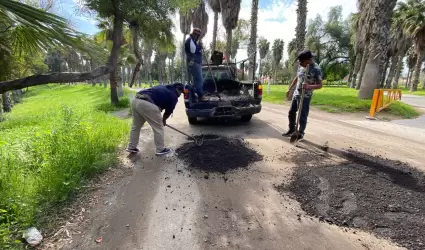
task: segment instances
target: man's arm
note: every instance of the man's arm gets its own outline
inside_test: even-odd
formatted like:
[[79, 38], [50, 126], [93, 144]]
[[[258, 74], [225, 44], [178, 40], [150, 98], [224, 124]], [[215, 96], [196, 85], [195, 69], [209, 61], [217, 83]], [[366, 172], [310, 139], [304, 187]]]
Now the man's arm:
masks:
[[314, 74], [314, 82], [313, 84], [309, 84], [305, 83], [303, 85], [304, 89], [313, 90], [317, 89], [321, 89], [323, 85], [322, 82], [322, 73], [320, 69], [316, 69], [315, 73]]
[[291, 90], [297, 83], [298, 78], [296, 77], [295, 77], [292, 82], [288, 89], [288, 91], [286, 93], [286, 97], [289, 97]]
[[173, 98], [171, 105], [165, 109], [165, 111], [163, 115], [163, 123], [165, 127], [166, 124], [166, 120], [170, 117], [174, 110], [176, 106], [177, 102], [177, 98], [174, 100]]

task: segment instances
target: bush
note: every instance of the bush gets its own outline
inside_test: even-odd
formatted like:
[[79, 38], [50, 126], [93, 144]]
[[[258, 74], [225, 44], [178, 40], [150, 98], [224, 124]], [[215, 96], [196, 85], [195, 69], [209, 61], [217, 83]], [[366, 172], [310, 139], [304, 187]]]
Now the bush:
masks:
[[34, 90], [37, 94], [26, 99], [24, 104], [17, 105], [6, 121], [0, 124], [0, 249], [20, 246], [20, 241], [13, 241], [22, 237], [21, 230], [38, 223], [37, 218], [43, 217], [48, 209], [68, 199], [70, 195], [79, 190], [87, 179], [105, 170], [116, 162], [116, 152], [119, 144], [127, 139], [129, 128], [129, 121], [119, 119], [96, 109], [100, 102], [105, 102], [110, 90], [102, 88], [94, 88], [87, 86], [63, 86], [55, 86], [50, 89], [39, 87]]

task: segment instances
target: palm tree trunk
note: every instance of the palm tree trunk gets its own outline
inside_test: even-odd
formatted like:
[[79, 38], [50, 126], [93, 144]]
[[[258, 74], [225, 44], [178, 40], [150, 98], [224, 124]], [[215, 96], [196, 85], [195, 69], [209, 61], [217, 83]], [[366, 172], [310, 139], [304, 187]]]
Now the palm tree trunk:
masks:
[[119, 68], [116, 72], [117, 76], [116, 74], [117, 88], [117, 93], [118, 97], [122, 97], [123, 95], [123, 80], [122, 76], [126, 74], [123, 74], [122, 67], [121, 70]]
[[388, 57], [383, 64], [382, 63], [380, 71], [381, 73], [380, 84], [380, 88], [383, 88], [385, 83], [387, 73], [389, 65], [390, 60]]
[[212, 49], [212, 54], [216, 49], [217, 32], [218, 26], [218, 12], [214, 12], [214, 21], [213, 32]]
[[186, 68], [187, 64], [186, 66], [185, 53], [185, 39], [186, 35], [184, 33], [183, 36], [183, 45], [181, 53], [181, 58], [182, 56], [181, 60], [182, 64], [181, 62], [182, 69], [181, 70], [182, 74], [181, 72], [182, 79], [182, 83], [185, 84], [186, 77], [185, 77], [187, 70]]
[[413, 76], [413, 81], [410, 87], [410, 91], [412, 92], [417, 91], [418, 83], [419, 85], [419, 79], [422, 62], [422, 60], [424, 56], [424, 52], [420, 51], [418, 54]]
[[371, 21], [370, 41], [369, 46], [370, 51], [367, 62], [362, 82], [358, 96], [359, 99], [370, 99], [373, 97], [374, 89], [378, 87], [383, 68], [382, 68], [386, 61], [389, 42], [388, 42], [390, 35], [390, 19], [397, 0], [375, 0], [370, 2], [370, 8], [374, 10], [374, 17]]
[[6, 112], [11, 112], [11, 108], [12, 108], [11, 104], [11, 100], [10, 97], [9, 92], [6, 92], [2, 94], [3, 107], [3, 111]]
[[354, 88], [356, 85], [357, 75], [359, 71], [361, 65], [363, 53], [361, 52], [359, 52], [356, 57], [355, 64], [354, 68], [353, 73], [350, 84], [350, 88]]
[[[297, 16], [296, 37], [296, 42], [295, 57], [304, 49], [306, 30], [307, 7], [307, 0], [298, 0], [298, 7], [296, 11], [297, 12]], [[297, 76], [298, 66], [296, 65], [295, 64], [293, 70], [292, 74], [293, 78]]]
[[368, 59], [369, 53], [368, 45], [366, 45], [363, 55], [360, 69], [359, 74], [358, 80], [357, 81], [357, 85], [356, 83], [355, 87], [357, 90], [360, 89], [362, 83], [363, 77], [365, 71], [366, 65]]
[[408, 70], [408, 74], [404, 84], [406, 89], [407, 87], [408, 89], [408, 84], [411, 72], [410, 67]]
[[388, 76], [386, 80], [385, 88], [391, 88], [391, 84], [394, 77], [397, 72], [396, 71], [397, 68], [399, 64], [399, 57], [398, 55], [394, 55], [391, 59], [391, 65], [389, 71]]
[[[403, 63], [403, 56], [399, 55], [398, 58], [396, 67], [395, 71], [395, 75], [393, 79], [392, 89], [397, 89], [398, 87], [398, 83], [401, 72], [401, 70]], [[391, 75], [391, 72], [390, 73]]]
[[3, 104], [2, 95], [0, 95], [0, 122], [4, 120], [3, 111], [3, 107], [2, 102]]
[[[256, 52], [257, 50], [257, 42], [256, 44], [257, 38], [257, 32], [258, 14], [258, 10], [259, 0], [252, 0], [251, 16], [251, 20], [250, 41], [248, 51], [248, 55], [250, 55]], [[249, 66], [249, 71], [248, 73], [250, 77], [250, 79], [254, 79], [255, 73], [255, 65], [254, 58], [257, 58], [256, 54], [253, 58], [250, 58], [249, 62], [250, 68]]]
[[227, 34], [226, 45], [226, 49], [225, 53], [226, 59], [229, 63], [231, 58], [232, 35], [232, 29], [226, 29]]

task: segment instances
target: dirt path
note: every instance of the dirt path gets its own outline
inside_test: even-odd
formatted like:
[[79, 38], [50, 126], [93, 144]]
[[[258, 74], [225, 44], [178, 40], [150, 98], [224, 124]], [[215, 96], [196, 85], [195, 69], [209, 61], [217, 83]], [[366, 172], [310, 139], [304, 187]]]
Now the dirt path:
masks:
[[[305, 143], [298, 148], [291, 145], [279, 135], [286, 129], [286, 107], [266, 104], [262, 112], [248, 124], [230, 124], [189, 126], [183, 111], [183, 105], [179, 102], [178, 111], [169, 122], [179, 128], [193, 134], [210, 133], [232, 136], [239, 135], [246, 139], [264, 158], [247, 169], [220, 174], [209, 174], [207, 178], [204, 173], [190, 170], [174, 154], [161, 158], [154, 157], [152, 134], [149, 126], [143, 129], [141, 143], [141, 153], [133, 158], [126, 158], [129, 165], [133, 166], [131, 174], [126, 176], [98, 191], [94, 195], [99, 198], [99, 202], [84, 214], [88, 225], [82, 228], [70, 228], [72, 241], [57, 243], [55, 248], [70, 249], [187, 249], [399, 249], [393, 243], [359, 230], [342, 228], [322, 222], [315, 218], [309, 216], [301, 209], [300, 204], [288, 195], [281, 195], [274, 186], [289, 182], [296, 165], [285, 157], [290, 154], [308, 151], [320, 154], [320, 145], [327, 142], [331, 149], [341, 150], [350, 148], [370, 154], [379, 154], [392, 159], [400, 159], [425, 172], [425, 157], [423, 143], [425, 139], [425, 130], [413, 129], [406, 130], [404, 126], [387, 122], [371, 121], [355, 116], [330, 115], [316, 110], [311, 111]], [[166, 140], [169, 145], [175, 148], [187, 141], [185, 137], [167, 129]], [[96, 237], [104, 237], [101, 245], [95, 242]]]

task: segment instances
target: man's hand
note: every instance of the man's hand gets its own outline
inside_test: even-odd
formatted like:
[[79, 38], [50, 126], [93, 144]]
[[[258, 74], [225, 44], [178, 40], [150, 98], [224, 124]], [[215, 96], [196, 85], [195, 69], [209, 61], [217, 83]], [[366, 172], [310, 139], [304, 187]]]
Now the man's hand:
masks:
[[311, 89], [310, 85], [307, 83], [303, 83], [302, 88], [303, 86], [303, 89], [307, 90]]
[[286, 93], [286, 94], [287, 99], [290, 95], [291, 90], [288, 90]]
[[201, 39], [199, 42], [198, 40], [198, 45], [202, 48], [203, 48], [203, 44]]
[[166, 120], [168, 119], [164, 118], [163, 119], [163, 125], [166, 126]]
[[194, 61], [192, 59], [189, 63], [189, 66], [193, 66], [194, 65]]

